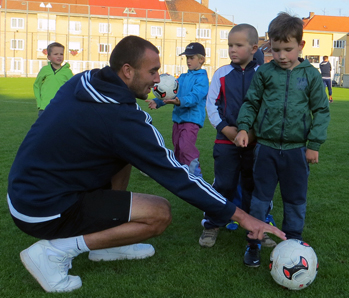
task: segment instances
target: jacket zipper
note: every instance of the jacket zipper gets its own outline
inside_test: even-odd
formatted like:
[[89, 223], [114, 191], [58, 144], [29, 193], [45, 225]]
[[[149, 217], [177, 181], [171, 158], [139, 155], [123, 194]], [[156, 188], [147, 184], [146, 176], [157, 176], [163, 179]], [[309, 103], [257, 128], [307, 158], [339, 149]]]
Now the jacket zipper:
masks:
[[[290, 79], [291, 71], [287, 70], [287, 76], [286, 87], [286, 91], [284, 103], [284, 111], [283, 115], [282, 128], [280, 138], [280, 152], [282, 148], [283, 137], [285, 126], [286, 115], [287, 105], [288, 97], [289, 87], [289, 83]], [[280, 153], [281, 155], [281, 152]]]

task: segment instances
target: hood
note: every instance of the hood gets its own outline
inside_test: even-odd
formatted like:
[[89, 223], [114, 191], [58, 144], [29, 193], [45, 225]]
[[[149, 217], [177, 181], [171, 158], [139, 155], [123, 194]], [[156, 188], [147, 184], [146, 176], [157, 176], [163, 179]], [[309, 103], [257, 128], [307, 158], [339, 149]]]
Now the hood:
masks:
[[80, 81], [77, 85], [75, 89], [74, 94], [78, 100], [89, 102], [105, 103], [109, 104], [134, 103], [136, 102], [135, 95], [114, 71], [108, 66], [101, 69], [95, 69], [81, 73], [80, 77]]

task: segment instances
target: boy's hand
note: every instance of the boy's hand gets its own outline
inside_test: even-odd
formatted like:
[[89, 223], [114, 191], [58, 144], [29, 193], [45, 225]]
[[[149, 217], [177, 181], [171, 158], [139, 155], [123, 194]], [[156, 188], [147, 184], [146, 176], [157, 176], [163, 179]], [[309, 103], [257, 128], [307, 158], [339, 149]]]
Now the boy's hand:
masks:
[[234, 140], [235, 145], [239, 147], [247, 147], [247, 146], [249, 142], [249, 138], [248, 134], [245, 130], [241, 130], [237, 135], [235, 139]]
[[178, 97], [173, 98], [175, 99], [171, 99], [163, 100], [164, 103], [169, 104], [173, 104], [179, 106], [180, 104], [180, 99], [179, 101]]
[[234, 140], [237, 134], [237, 127], [231, 126], [225, 126], [221, 131], [230, 141], [234, 143]]
[[307, 149], [306, 152], [306, 159], [308, 163], [313, 163], [311, 164], [318, 163], [319, 152], [311, 149]]
[[146, 100], [144, 101], [148, 103], [148, 107], [151, 109], [157, 109], [157, 105], [155, 101], [153, 100]]

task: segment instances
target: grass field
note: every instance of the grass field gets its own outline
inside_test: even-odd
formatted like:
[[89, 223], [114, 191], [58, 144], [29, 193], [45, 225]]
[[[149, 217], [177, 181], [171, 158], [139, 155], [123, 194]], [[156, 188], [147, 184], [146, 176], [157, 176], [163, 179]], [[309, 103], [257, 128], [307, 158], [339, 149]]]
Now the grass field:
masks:
[[[182, 201], [150, 179], [141, 175], [138, 170], [133, 169], [129, 189], [136, 192], [151, 193], [167, 198], [172, 203], [173, 222], [162, 235], [149, 241], [156, 249], [155, 257], [144, 260], [125, 261], [97, 263], [89, 261], [85, 253], [75, 259], [70, 273], [81, 277], [83, 284], [82, 288], [71, 293], [55, 294], [55, 297], [108, 297], [129, 298], [136, 297], [157, 298], [163, 297], [234, 298], [259, 297], [263, 298], [294, 297], [349, 297], [349, 272], [348, 267], [349, 227], [348, 223], [349, 215], [348, 195], [349, 191], [349, 152], [348, 148], [349, 132], [349, 89], [333, 88], [334, 103], [330, 104], [331, 120], [326, 143], [321, 147], [319, 164], [311, 166], [309, 182], [307, 218], [303, 236], [306, 241], [314, 247], [319, 259], [319, 271], [315, 282], [307, 289], [295, 292], [286, 290], [275, 284], [270, 275], [268, 267], [271, 249], [262, 249], [262, 265], [258, 268], [248, 268], [243, 265], [242, 259], [245, 247], [244, 232], [241, 228], [236, 231], [221, 230], [216, 245], [209, 249], [202, 249], [197, 242], [202, 231], [200, 224], [202, 212]], [[0, 297], [48, 297], [52, 295], [44, 292], [39, 285], [24, 268], [18, 254], [37, 240], [15, 228], [8, 210], [6, 200], [7, 176], [19, 145], [38, 116], [32, 90], [33, 79], [0, 78], [0, 195], [1, 199], [0, 208], [1, 235], [0, 242]], [[200, 130], [198, 142], [204, 179], [213, 182], [213, 166], [212, 149], [215, 136], [215, 131], [206, 119], [205, 127]], [[153, 118], [153, 123], [163, 135], [168, 147], [172, 149], [171, 138], [171, 107], [165, 107], [156, 111], [149, 111]], [[277, 191], [274, 200], [275, 206], [272, 212], [277, 225], [281, 226], [282, 214], [282, 206], [279, 191]], [[140, 101], [141, 108], [148, 110], [144, 102]]]

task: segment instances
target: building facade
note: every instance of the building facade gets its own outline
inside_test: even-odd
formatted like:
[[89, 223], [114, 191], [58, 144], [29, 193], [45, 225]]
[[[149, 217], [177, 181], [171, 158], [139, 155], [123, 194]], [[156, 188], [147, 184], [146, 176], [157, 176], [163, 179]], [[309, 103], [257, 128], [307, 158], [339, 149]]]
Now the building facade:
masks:
[[331, 74], [333, 79], [339, 83], [341, 83], [343, 79], [343, 75], [347, 74], [349, 69], [349, 62], [347, 58], [348, 53], [347, 42], [348, 44], [349, 21], [349, 17], [336, 16], [316, 15], [311, 11], [308, 18], [303, 18], [304, 24], [304, 31], [303, 38], [306, 42], [303, 51], [303, 57], [311, 62], [314, 66], [318, 68], [324, 56], [329, 56], [329, 60], [332, 66], [332, 70]]
[[118, 42], [127, 35], [135, 35], [145, 38], [158, 47], [162, 65], [161, 72], [177, 75], [187, 71], [186, 58], [179, 55], [190, 42], [200, 42], [206, 47], [206, 62], [204, 66], [211, 78], [215, 69], [222, 65], [230, 63], [228, 52], [228, 34], [233, 25], [232, 16], [223, 17], [208, 8], [208, 0], [203, 0], [201, 4], [194, 0], [149, 0], [145, 1], [129, 0], [56, 0], [48, 2], [33, 0], [29, 1], [7, 0], [0, 0], [0, 76], [20, 76], [35, 77], [42, 66], [47, 63], [45, 50], [48, 44], [55, 41], [65, 45], [65, 59], [70, 63], [73, 74], [89, 69], [102, 67], [108, 64], [111, 51]]

